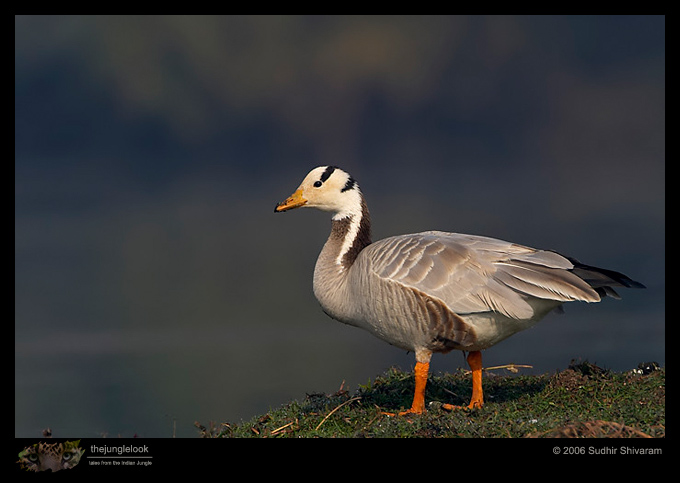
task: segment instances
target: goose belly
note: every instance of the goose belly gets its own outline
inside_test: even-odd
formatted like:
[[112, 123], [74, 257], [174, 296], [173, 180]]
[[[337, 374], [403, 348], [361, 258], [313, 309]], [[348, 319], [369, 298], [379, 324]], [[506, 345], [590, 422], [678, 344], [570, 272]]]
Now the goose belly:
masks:
[[471, 351], [476, 350], [482, 350], [490, 347], [517, 333], [532, 327], [540, 321], [540, 317], [526, 320], [513, 319], [495, 312], [483, 312], [485, 313], [468, 314], [460, 316], [469, 326], [473, 327], [476, 335], [476, 340], [467, 350]]

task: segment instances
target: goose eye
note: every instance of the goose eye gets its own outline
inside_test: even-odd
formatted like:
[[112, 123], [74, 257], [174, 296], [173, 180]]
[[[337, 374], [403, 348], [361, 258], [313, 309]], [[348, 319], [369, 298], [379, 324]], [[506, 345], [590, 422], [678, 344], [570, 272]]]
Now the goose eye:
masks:
[[317, 187], [321, 187], [323, 183], [320, 181], [316, 181], [313, 185], [313, 186], [319, 188]]

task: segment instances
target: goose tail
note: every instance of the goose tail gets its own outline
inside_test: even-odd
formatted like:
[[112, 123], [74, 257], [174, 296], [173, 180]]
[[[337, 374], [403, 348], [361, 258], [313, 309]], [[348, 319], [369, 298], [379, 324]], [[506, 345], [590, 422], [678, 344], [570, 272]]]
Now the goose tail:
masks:
[[574, 265], [570, 271], [586, 282], [602, 297], [608, 296], [617, 299], [621, 298], [613, 287], [640, 288], [647, 288], [642, 283], [638, 282], [619, 272], [607, 269], [586, 265], [571, 257], [565, 257]]

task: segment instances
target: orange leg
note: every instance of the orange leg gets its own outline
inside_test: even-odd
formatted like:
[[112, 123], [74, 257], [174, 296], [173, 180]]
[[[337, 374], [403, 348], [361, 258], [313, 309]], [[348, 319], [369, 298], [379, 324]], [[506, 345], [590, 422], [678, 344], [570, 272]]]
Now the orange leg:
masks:
[[[472, 395], [470, 404], [466, 407], [470, 409], [475, 408], [481, 408], [483, 404], [482, 377], [482, 357], [480, 351], [473, 351], [468, 354], [467, 360], [472, 372]], [[462, 408], [462, 406], [456, 406], [448, 404], [444, 404], [442, 407], [447, 410]]]
[[[397, 413], [401, 416], [408, 414], [422, 414], [425, 410], [425, 391], [429, 369], [429, 363], [416, 362], [415, 371], [415, 388], [412, 406], [409, 410]], [[390, 416], [394, 416], [394, 413], [382, 413]]]
[[405, 412], [407, 413], [420, 414], [425, 411], [425, 390], [428, 377], [429, 367], [429, 363], [416, 362], [415, 371], [415, 387], [414, 396], [411, 409]]
[[471, 408], [481, 408], [483, 404], [482, 377], [482, 356], [480, 351], [474, 351], [469, 353], [467, 360], [472, 372], [472, 380], [473, 384], [471, 401], [468, 407]]

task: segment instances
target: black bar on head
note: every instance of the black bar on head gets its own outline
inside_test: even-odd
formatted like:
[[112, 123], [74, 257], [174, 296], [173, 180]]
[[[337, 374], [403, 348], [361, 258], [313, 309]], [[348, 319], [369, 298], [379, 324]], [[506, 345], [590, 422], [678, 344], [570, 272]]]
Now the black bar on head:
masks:
[[349, 190], [354, 188], [356, 182], [355, 181], [351, 176], [347, 181], [345, 185], [341, 190], [341, 192], [345, 192]]
[[333, 166], [328, 166], [324, 172], [321, 176], [320, 180], [323, 182], [324, 182], [329, 178], [336, 168]]

